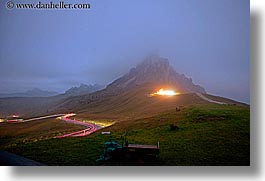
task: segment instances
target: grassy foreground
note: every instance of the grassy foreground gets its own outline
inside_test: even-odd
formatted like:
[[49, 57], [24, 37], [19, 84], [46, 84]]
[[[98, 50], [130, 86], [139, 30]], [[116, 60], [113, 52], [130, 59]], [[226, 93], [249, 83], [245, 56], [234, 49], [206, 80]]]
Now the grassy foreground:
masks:
[[[96, 165], [96, 159], [102, 154], [104, 141], [116, 141], [122, 145], [123, 139], [121, 135], [127, 130], [127, 138], [130, 143], [151, 144], [156, 144], [158, 140], [160, 143], [160, 153], [158, 165], [250, 165], [250, 108], [245, 106], [225, 105], [210, 105], [196, 105], [182, 108], [180, 112], [168, 112], [149, 118], [120, 122], [112, 126], [101, 130], [89, 136], [81, 138], [73, 138], [57, 139], [53, 138], [29, 143], [22, 143], [7, 147], [1, 148], [40, 162], [50, 165]], [[101, 135], [100, 131], [111, 131], [112, 135]], [[171, 123], [176, 125], [180, 128], [176, 130], [170, 129]]]
[[67, 133], [80, 130], [85, 128], [84, 126], [72, 124], [67, 123], [58, 119], [52, 118], [48, 118], [46, 119], [45, 119], [33, 121], [21, 123], [0, 123], [0, 149], [11, 147], [13, 147], [17, 145], [28, 144], [26, 143], [36, 142], [42, 140], [50, 139], [57, 136]]

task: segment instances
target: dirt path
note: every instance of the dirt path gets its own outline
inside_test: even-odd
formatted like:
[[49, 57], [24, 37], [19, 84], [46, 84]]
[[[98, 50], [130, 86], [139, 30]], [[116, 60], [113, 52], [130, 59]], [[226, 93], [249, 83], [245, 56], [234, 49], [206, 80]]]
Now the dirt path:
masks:
[[208, 102], [218, 104], [225, 105], [228, 103], [222, 102], [215, 101], [206, 97], [202, 94], [200, 93], [196, 93], [196, 95], [200, 97], [202, 99]]

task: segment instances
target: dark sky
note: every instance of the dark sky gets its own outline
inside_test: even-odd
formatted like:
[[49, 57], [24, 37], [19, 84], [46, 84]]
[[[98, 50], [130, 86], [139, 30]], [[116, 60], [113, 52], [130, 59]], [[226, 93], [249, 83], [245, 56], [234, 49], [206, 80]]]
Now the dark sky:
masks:
[[[24, 91], [36, 87], [46, 90], [63, 92], [72, 86], [76, 86], [82, 83], [90, 84], [94, 83], [107, 84], [125, 73], [140, 62], [147, 55], [154, 50], [159, 50], [161, 56], [168, 58], [171, 64], [176, 71], [192, 78], [195, 83], [203, 86], [209, 93], [227, 97], [242, 101], [249, 102], [249, 60], [250, 56], [249, 49], [249, 21], [250, 15], [249, 0], [114, 0], [105, 1], [101, 0], [74, 1], [80, 3], [91, 3], [91, 10], [7, 10], [5, 6], [6, 0], [0, 0], [0, 93]], [[21, 0], [17, 1], [13, 2], [25, 2]], [[38, 0], [27, 2], [38, 2]]]

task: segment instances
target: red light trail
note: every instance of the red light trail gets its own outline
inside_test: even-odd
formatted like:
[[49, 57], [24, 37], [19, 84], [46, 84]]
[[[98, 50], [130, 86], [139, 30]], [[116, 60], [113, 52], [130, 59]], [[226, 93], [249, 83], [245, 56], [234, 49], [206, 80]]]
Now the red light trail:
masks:
[[76, 114], [70, 113], [72, 114], [68, 114], [64, 116], [63, 116], [62, 120], [66, 122], [72, 123], [75, 124], [82, 125], [87, 127], [86, 129], [75, 132], [70, 133], [59, 136], [57, 136], [57, 138], [74, 137], [79, 137], [86, 136], [96, 131], [97, 129], [95, 125], [90, 123], [87, 123], [76, 120], [69, 119], [68, 117], [74, 116]]

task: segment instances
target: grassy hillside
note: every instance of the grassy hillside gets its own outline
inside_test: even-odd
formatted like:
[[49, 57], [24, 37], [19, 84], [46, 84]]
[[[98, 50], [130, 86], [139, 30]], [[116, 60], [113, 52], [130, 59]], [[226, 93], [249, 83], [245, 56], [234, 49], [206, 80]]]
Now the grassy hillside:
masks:
[[[151, 144], [155, 144], [160, 140], [160, 152], [159, 161], [154, 164], [161, 165], [250, 165], [250, 111], [248, 106], [224, 105], [200, 104], [201, 105], [186, 106], [178, 112], [174, 110], [165, 112], [155, 116], [127, 121], [119, 122], [112, 126], [99, 131], [89, 136], [81, 138], [49, 139], [38, 141], [31, 143], [20, 143], [4, 149], [49, 165], [97, 165], [96, 160], [102, 153], [103, 145], [105, 141], [116, 141], [121, 144], [123, 140], [121, 136], [127, 130], [127, 138], [130, 143]], [[169, 128], [172, 123], [176, 125], [180, 128], [174, 131]], [[112, 135], [101, 135], [100, 131], [111, 131]]]
[[32, 142], [40, 141], [41, 140], [53, 138], [55, 136], [60, 135], [64, 133], [69, 133], [73, 131], [77, 131], [83, 129], [84, 129], [84, 127], [80, 125], [70, 124], [60, 120], [53, 118], [49, 118], [51, 119], [45, 119], [22, 123], [0, 123], [0, 149], [6, 148], [22, 144], [26, 144]]
[[[83, 109], [77, 110], [79, 117], [84, 118], [88, 116], [92, 118], [99, 119], [101, 118], [116, 119], [124, 121], [125, 120], [133, 120], [157, 115], [166, 111], [174, 111], [177, 107], [181, 106], [200, 105], [206, 105], [210, 104], [193, 93], [187, 93], [181, 94], [177, 96], [172, 97], [160, 96], [155, 96], [151, 97], [150, 94], [158, 90], [157, 86], [158, 87], [163, 87], [165, 86], [146, 85], [148, 86], [138, 87], [101, 101], [88, 104]], [[226, 103], [231, 104], [242, 105], [241, 103], [228, 99], [217, 97], [215, 96], [205, 95], [214, 100], [219, 100]]]

